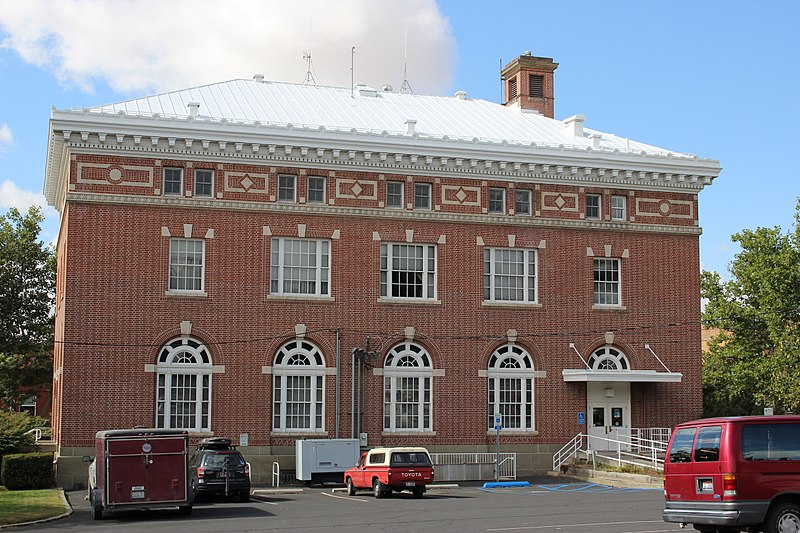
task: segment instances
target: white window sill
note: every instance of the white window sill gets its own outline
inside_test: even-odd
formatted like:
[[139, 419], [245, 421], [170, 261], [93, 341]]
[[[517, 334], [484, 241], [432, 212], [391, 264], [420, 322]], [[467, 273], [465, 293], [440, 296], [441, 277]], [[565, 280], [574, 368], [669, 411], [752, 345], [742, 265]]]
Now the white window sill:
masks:
[[330, 296], [311, 295], [305, 294], [271, 294], [267, 295], [267, 300], [301, 300], [306, 301], [329, 302], [335, 302], [335, 298]]
[[186, 291], [170, 290], [165, 291], [165, 296], [170, 297], [179, 297], [202, 298], [207, 298], [208, 294], [204, 291]]
[[530, 302], [514, 302], [510, 301], [506, 302], [502, 301], [486, 301], [482, 301], [482, 306], [487, 307], [515, 308], [519, 308], [532, 309], [530, 308], [538, 309], [542, 308], [542, 304], [538, 303]]
[[323, 430], [313, 431], [314, 430], [301, 431], [293, 429], [291, 430], [273, 430], [270, 432], [270, 436], [278, 437], [297, 438], [313, 436], [314, 437], [327, 437], [328, 435], [327, 431]]
[[442, 304], [441, 300], [428, 299], [420, 298], [401, 298], [379, 297], [377, 301], [378, 303], [395, 304], [406, 304], [421, 305], [440, 305]]
[[618, 312], [625, 311], [628, 309], [624, 306], [620, 305], [609, 305], [593, 304], [592, 310], [605, 311]]
[[[535, 430], [504, 429], [505, 428], [500, 430], [500, 437], [521, 436], [538, 436], [539, 432]], [[496, 437], [497, 432], [493, 429], [489, 429], [491, 430], [487, 430], [487, 436]]]
[[428, 431], [406, 430], [386, 430], [384, 429], [381, 434], [382, 437], [395, 437], [399, 436], [408, 437], [434, 437], [438, 434], [434, 431]]

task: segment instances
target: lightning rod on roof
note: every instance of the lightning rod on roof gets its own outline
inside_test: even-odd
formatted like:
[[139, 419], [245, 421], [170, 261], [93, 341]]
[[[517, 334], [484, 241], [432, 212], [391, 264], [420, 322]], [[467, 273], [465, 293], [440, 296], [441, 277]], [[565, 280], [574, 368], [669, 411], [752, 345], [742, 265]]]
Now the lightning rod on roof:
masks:
[[351, 98], [354, 98], [354, 56], [356, 48], [355, 46], [352, 46], [351, 51]]
[[404, 31], [404, 68], [403, 81], [400, 89], [400, 93], [414, 94], [407, 77], [407, 31]]

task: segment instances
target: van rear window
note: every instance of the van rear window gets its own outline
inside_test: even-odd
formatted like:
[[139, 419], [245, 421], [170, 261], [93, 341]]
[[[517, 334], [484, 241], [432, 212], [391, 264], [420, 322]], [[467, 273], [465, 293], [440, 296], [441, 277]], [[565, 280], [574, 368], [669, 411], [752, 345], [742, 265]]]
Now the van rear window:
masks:
[[719, 461], [721, 426], [702, 427], [698, 434], [697, 441], [695, 447], [694, 460], [700, 462]]
[[773, 460], [800, 460], [800, 424], [794, 423], [786, 424], [754, 424], [744, 425], [742, 432], [742, 452], [744, 459], [750, 461]]
[[696, 433], [696, 428], [684, 428], [676, 431], [674, 435], [669, 455], [669, 460], [671, 463], [690, 462], [692, 454], [691, 453], [695, 435]]

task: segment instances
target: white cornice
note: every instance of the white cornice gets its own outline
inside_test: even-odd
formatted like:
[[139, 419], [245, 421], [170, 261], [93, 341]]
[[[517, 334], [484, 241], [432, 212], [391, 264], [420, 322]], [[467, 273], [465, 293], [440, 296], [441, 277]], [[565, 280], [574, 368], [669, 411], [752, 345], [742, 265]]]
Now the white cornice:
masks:
[[44, 192], [50, 205], [58, 206], [64, 178], [62, 160], [68, 151], [128, 153], [146, 157], [225, 161], [267, 162], [280, 165], [320, 168], [330, 165], [370, 171], [401, 172], [444, 177], [457, 175], [514, 181], [544, 181], [586, 186], [605, 186], [631, 189], [699, 191], [719, 174], [720, 168], [716, 161], [680, 155], [600, 149], [570, 146], [458, 139], [380, 132], [252, 124], [155, 117], [147, 118], [54, 110], [51, 121]]
[[129, 205], [152, 207], [202, 209], [261, 212], [281, 214], [298, 214], [310, 216], [362, 217], [372, 219], [446, 222], [468, 224], [556, 228], [607, 231], [620, 231], [644, 233], [686, 235], [700, 235], [703, 231], [695, 226], [671, 226], [651, 224], [552, 219], [537, 217], [525, 217], [448, 213], [432, 211], [414, 211], [372, 208], [355, 208], [336, 206], [252, 202], [218, 199], [199, 199], [193, 198], [110, 194], [78, 192], [68, 192], [65, 200], [71, 202], [78, 202]]

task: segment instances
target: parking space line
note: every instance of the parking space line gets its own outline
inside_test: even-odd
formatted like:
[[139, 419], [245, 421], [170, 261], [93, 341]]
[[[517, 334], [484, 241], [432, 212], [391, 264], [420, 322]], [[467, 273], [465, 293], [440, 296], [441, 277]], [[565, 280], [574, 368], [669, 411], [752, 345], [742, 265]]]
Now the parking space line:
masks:
[[326, 492], [322, 492], [323, 495], [333, 498], [346, 500], [351, 501], [363, 502], [367, 502], [369, 500], [348, 496], [341, 496], [331, 493]]
[[524, 526], [500, 528], [492, 528], [485, 531], [490, 532], [519, 531], [542, 530], [553, 529], [576, 528], [588, 528], [590, 532], [594, 527], [603, 526], [629, 525], [646, 524], [664, 524], [664, 521], [624, 521], [620, 522], [585, 523], [579, 524], [558, 524], [534, 526]]

